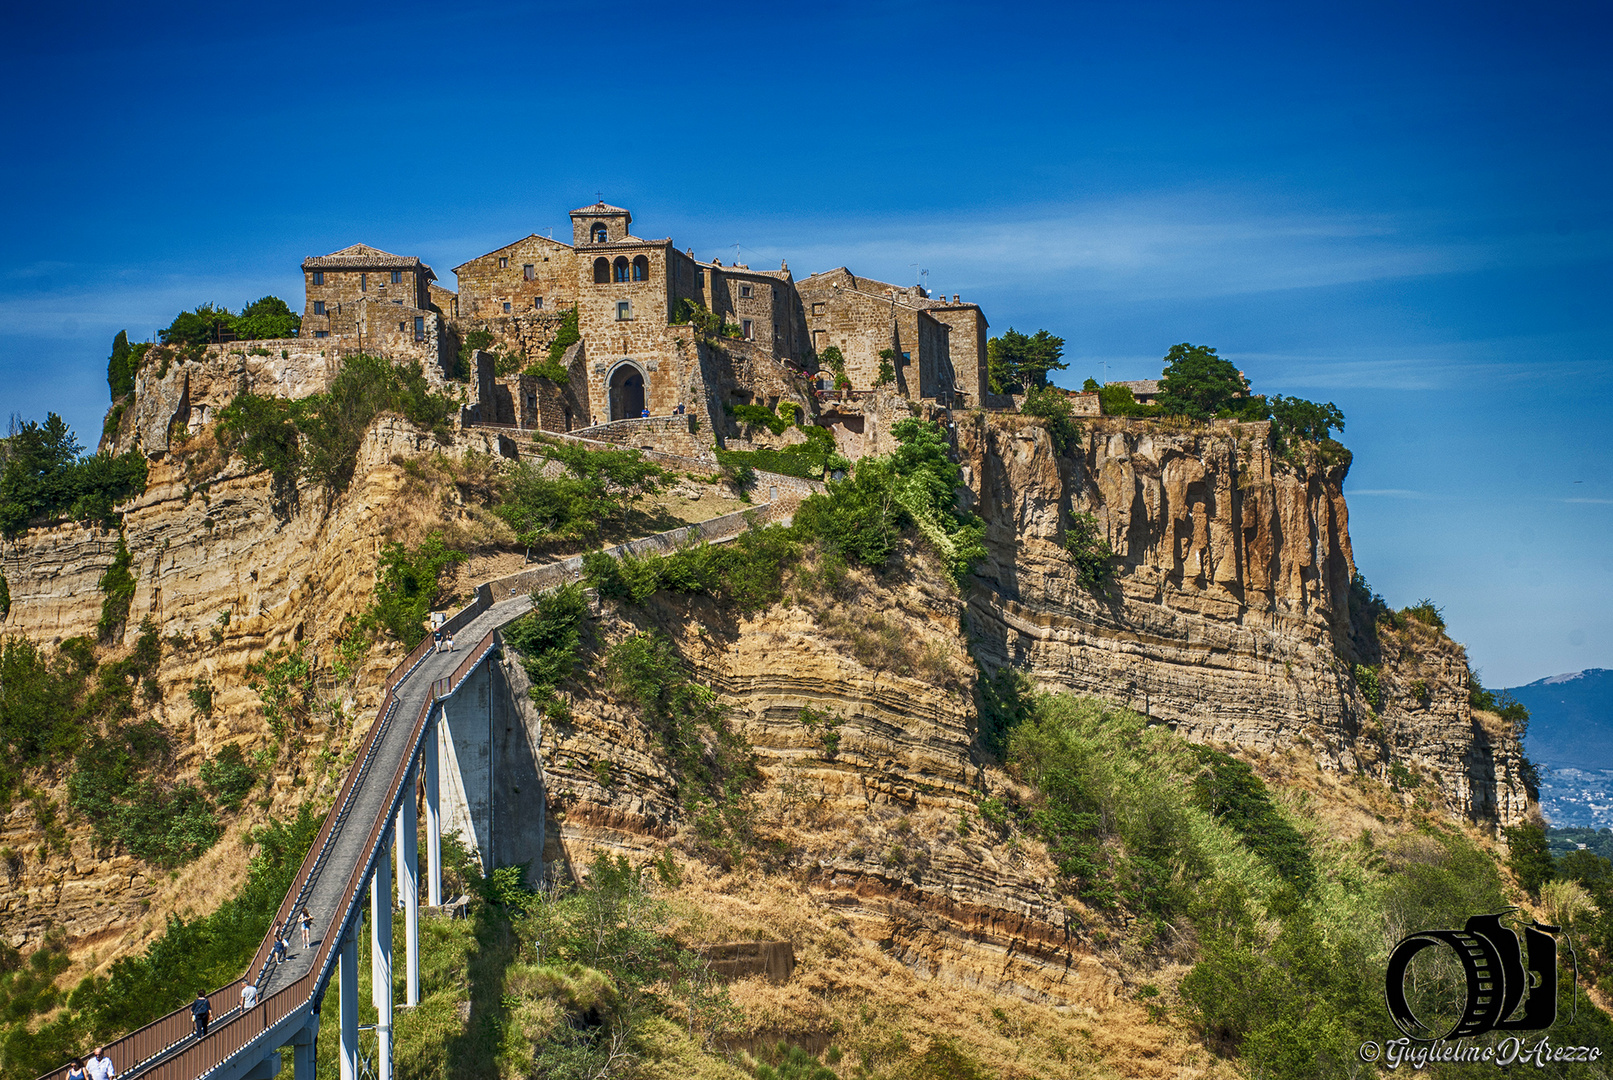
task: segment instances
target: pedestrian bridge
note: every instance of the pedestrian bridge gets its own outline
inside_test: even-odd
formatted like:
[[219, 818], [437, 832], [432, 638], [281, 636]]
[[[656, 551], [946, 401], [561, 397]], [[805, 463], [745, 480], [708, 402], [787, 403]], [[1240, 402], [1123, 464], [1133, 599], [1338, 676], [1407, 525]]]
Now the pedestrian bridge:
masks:
[[[541, 771], [520, 806], [531, 807], [537, 821], [500, 822], [493, 775], [517, 790], [524, 773], [499, 751], [495, 721], [500, 629], [532, 609], [531, 594], [580, 578], [580, 556], [480, 586], [476, 600], [443, 625], [456, 641], [456, 652], [436, 652], [428, 635], [389, 674], [381, 705], [333, 806], [243, 978], [211, 991], [212, 1022], [206, 1036], [196, 1037], [188, 1004], [105, 1047], [120, 1077], [150, 1080], [267, 1080], [281, 1071], [280, 1048], [292, 1047], [295, 1080], [313, 1080], [322, 1004], [333, 977], [338, 987], [341, 1080], [356, 1080], [358, 1073], [358, 949], [368, 900], [372, 991], [377, 1012], [377, 1080], [392, 1077], [394, 872], [404, 925], [404, 1005], [419, 1004], [419, 829], [426, 828], [425, 903], [441, 906], [441, 839], [446, 808], [453, 828], [480, 853], [485, 869], [522, 863], [541, 853], [544, 827]], [[606, 550], [612, 554], [671, 550], [696, 541], [721, 542], [774, 515], [774, 506], [764, 505]], [[272, 961], [276, 931], [290, 921], [293, 948], [286, 962]], [[312, 917], [311, 946], [302, 949], [295, 916], [306, 906]], [[248, 1010], [240, 1007], [242, 989], [250, 981], [258, 987], [258, 1002]], [[66, 1064], [40, 1080], [66, 1080]], [[535, 748], [527, 760], [537, 769]]]

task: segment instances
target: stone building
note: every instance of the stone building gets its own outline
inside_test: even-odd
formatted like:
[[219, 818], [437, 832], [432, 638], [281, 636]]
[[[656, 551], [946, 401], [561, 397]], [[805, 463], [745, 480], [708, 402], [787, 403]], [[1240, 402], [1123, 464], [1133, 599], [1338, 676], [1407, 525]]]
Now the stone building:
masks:
[[[456, 266], [458, 292], [441, 287], [423, 262], [359, 244], [303, 263], [307, 301], [303, 334], [344, 338], [344, 347], [397, 347], [441, 356], [445, 371], [456, 366], [460, 345], [472, 331], [486, 331], [502, 360], [496, 375], [478, 359], [473, 373], [473, 404], [491, 420], [569, 430], [650, 416], [689, 415], [707, 420], [720, 433], [730, 404], [810, 398], [821, 351], [832, 343], [842, 349], [854, 391], [874, 389], [883, 350], [890, 350], [898, 395], [944, 407], [984, 401], [986, 322], [978, 306], [859, 277], [843, 267], [796, 283], [786, 263], [773, 271], [699, 260], [667, 239], [635, 236], [631, 211], [602, 201], [571, 211], [571, 243], [534, 233]], [[571, 317], [581, 338], [561, 358], [568, 379], [561, 385], [532, 372]], [[702, 328], [693, 318], [702, 307], [721, 321]]]
[[901, 287], [855, 275], [844, 267], [812, 275], [797, 285], [812, 353], [818, 357], [832, 344], [840, 349], [845, 359], [846, 373], [854, 391], [868, 389], [875, 385], [884, 350], [889, 350], [899, 393], [912, 399], [931, 400], [943, 405], [979, 405], [987, 392], [986, 359], [986, 321], [978, 305], [932, 298], [921, 286]]

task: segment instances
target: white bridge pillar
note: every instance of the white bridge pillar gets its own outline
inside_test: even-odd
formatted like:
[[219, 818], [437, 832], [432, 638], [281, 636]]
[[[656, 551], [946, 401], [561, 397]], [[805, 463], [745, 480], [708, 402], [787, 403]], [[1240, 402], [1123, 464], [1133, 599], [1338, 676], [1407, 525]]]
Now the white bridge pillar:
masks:
[[424, 785], [427, 837], [427, 887], [428, 905], [435, 908], [442, 905], [441, 824], [438, 739], [439, 735], [441, 709], [435, 708], [427, 729], [422, 750], [422, 766]]
[[420, 999], [418, 837], [418, 823], [415, 793], [419, 770], [418, 763], [411, 766], [404, 787], [404, 796], [394, 831], [398, 866], [398, 892], [405, 919], [405, 951], [406, 955], [405, 1004], [410, 1007], [417, 1006]]
[[358, 1080], [358, 974], [357, 941], [358, 926], [348, 930], [342, 942], [339, 967], [340, 1053], [340, 1080]]
[[392, 1080], [393, 1072], [392, 1022], [393, 1018], [393, 947], [391, 862], [387, 851], [392, 835], [390, 828], [382, 842], [371, 884], [371, 942], [372, 998], [377, 1011], [377, 1080]]

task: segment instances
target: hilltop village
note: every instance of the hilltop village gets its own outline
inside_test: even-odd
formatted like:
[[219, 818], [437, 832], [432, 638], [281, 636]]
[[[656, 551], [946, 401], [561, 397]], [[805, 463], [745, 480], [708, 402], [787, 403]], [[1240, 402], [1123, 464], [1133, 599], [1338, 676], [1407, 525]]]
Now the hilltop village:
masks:
[[[571, 211], [570, 244], [534, 233], [454, 267], [459, 291], [447, 290], [424, 261], [359, 244], [304, 261], [305, 302], [300, 338], [340, 352], [373, 351], [418, 358], [432, 377], [466, 376], [473, 388], [466, 420], [569, 433], [622, 421], [684, 417], [684, 431], [723, 431], [725, 407], [834, 397], [842, 434], [864, 435], [866, 409], [855, 404], [879, 392], [926, 410], [981, 406], [991, 398], [987, 375], [987, 319], [977, 304], [858, 276], [844, 266], [797, 281], [786, 263], [774, 271], [699, 259], [670, 240], [635, 236], [631, 211], [602, 202]], [[663, 423], [632, 425], [650, 446], [663, 442]], [[474, 372], [459, 368], [466, 343], [474, 341]]]

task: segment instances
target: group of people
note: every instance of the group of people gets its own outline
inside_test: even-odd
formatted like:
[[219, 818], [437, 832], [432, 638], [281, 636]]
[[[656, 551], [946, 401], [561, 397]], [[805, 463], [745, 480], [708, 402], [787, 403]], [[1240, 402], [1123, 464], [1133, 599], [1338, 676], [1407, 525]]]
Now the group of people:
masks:
[[[211, 1004], [204, 991], [198, 990], [195, 1000], [191, 1003], [190, 1010], [195, 1023], [197, 1039], [207, 1034], [211, 1010]], [[289, 954], [289, 942], [292, 920], [288, 919], [277, 932], [271, 954], [272, 959], [277, 963], [284, 963]], [[312, 927], [312, 914], [304, 905], [294, 917], [300, 928], [302, 944], [305, 949], [309, 947]], [[241, 993], [241, 1012], [245, 1012], [257, 1005], [259, 993], [256, 983], [249, 981], [243, 987]], [[88, 1080], [104, 1080], [93, 1076]]]
[[454, 641], [451, 634], [445, 635], [440, 629], [433, 632], [434, 652], [454, 652]]
[[70, 1064], [66, 1080], [112, 1080], [117, 1074], [111, 1059], [104, 1054], [104, 1047], [97, 1045], [87, 1059], [74, 1058]]

